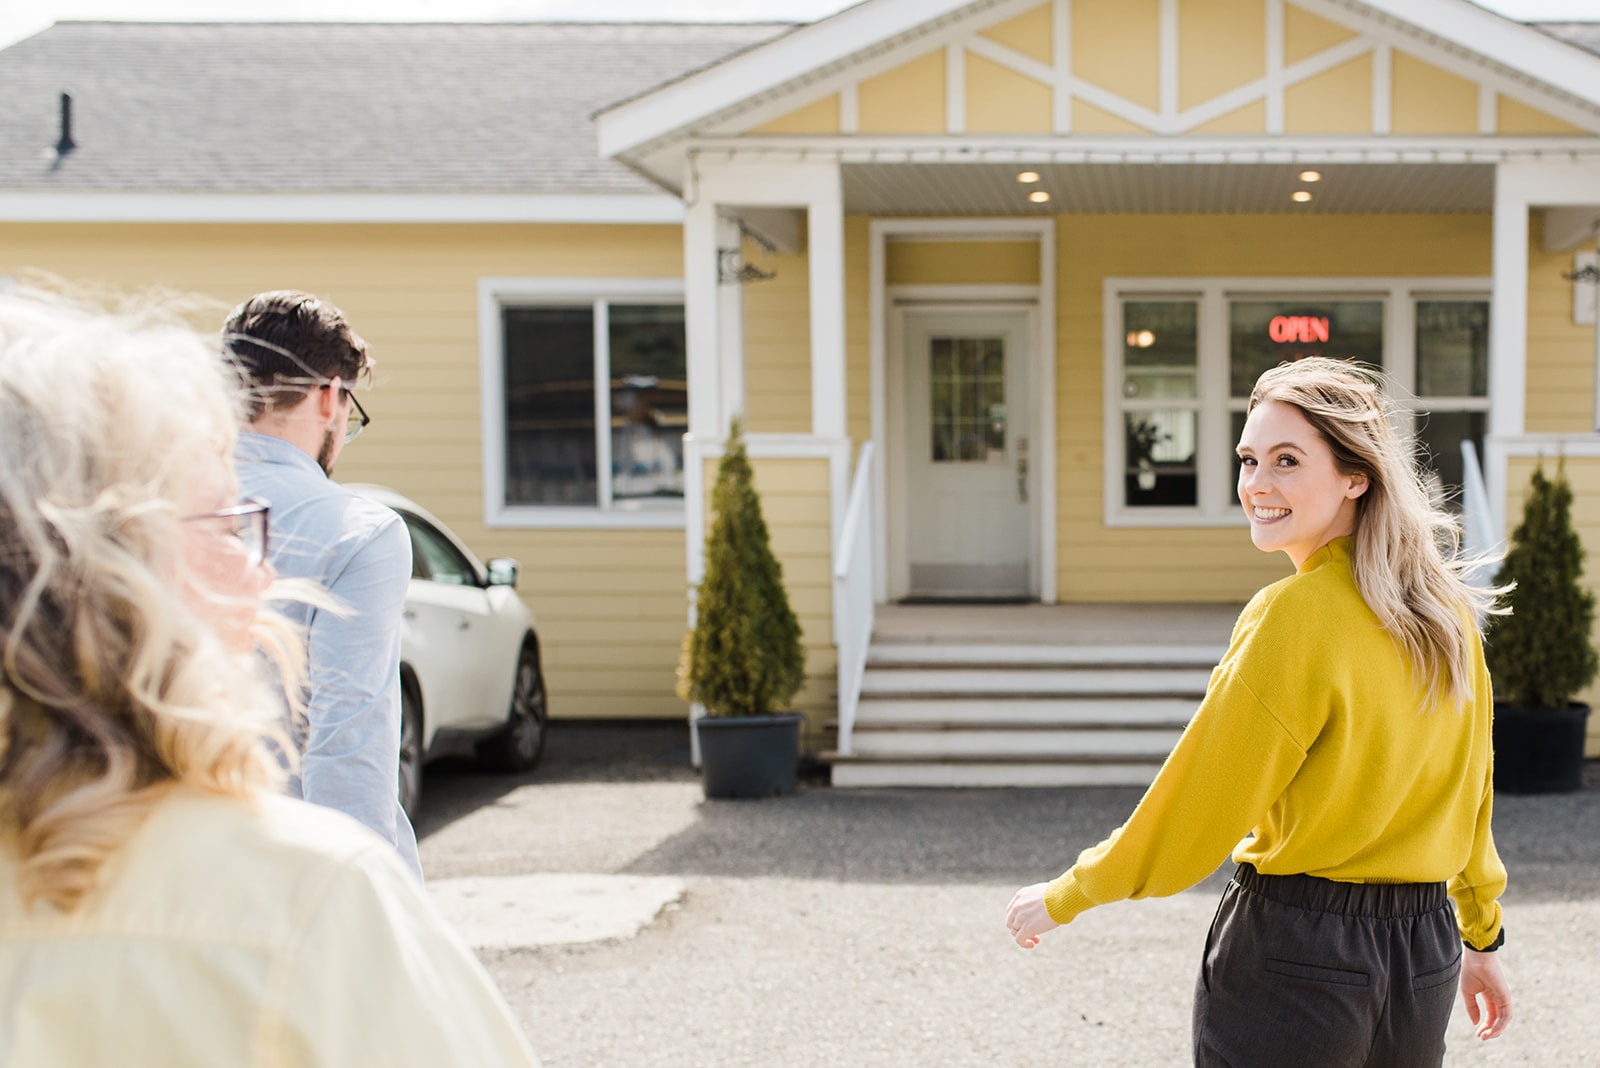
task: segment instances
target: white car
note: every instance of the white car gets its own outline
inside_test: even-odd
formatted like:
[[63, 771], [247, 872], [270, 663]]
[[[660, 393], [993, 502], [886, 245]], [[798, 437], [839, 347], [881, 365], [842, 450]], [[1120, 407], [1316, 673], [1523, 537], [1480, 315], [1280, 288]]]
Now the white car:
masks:
[[409, 530], [414, 565], [403, 612], [401, 670], [403, 720], [398, 775], [400, 800], [408, 814], [414, 813], [420, 801], [423, 763], [445, 755], [470, 755], [497, 771], [522, 772], [534, 768], [543, 753], [546, 733], [546, 707], [539, 648], [533, 617], [515, 590], [519, 567], [514, 559], [496, 558], [483, 565], [440, 521], [406, 497], [378, 485], [352, 485], [347, 488], [398, 512]]

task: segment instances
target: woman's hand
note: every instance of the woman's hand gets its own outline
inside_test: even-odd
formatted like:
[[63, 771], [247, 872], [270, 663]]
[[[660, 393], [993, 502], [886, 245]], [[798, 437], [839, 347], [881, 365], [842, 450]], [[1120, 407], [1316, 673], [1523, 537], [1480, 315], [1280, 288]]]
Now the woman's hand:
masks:
[[[1497, 952], [1480, 952], [1464, 947], [1460, 990], [1469, 1018], [1476, 1029], [1475, 1034], [1482, 1040], [1497, 1037], [1504, 1032], [1512, 1017], [1509, 988]], [[1483, 1004], [1481, 1011], [1479, 1001], [1481, 996]]]
[[1007, 926], [1016, 942], [1023, 948], [1032, 948], [1038, 944], [1042, 935], [1060, 925], [1050, 917], [1044, 903], [1044, 896], [1048, 883], [1041, 882], [1021, 889], [1013, 897], [1007, 910]]

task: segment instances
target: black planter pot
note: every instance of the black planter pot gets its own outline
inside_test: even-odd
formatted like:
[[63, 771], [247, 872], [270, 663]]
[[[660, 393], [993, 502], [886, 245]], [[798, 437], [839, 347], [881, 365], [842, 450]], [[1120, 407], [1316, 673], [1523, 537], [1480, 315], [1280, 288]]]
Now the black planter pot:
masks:
[[1573, 703], [1565, 709], [1545, 710], [1523, 709], [1496, 703], [1494, 711], [1494, 788], [1499, 792], [1522, 794], [1572, 792], [1581, 788], [1587, 720], [1590, 706]]
[[793, 792], [796, 783], [801, 715], [792, 713], [780, 715], [735, 717], [705, 717], [697, 720], [702, 762], [704, 793], [707, 798], [762, 798]]

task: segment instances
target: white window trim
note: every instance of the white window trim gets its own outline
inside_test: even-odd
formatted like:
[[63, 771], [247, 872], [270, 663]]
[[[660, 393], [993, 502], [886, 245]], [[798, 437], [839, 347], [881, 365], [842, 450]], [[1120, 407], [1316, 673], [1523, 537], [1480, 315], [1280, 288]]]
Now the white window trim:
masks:
[[[1384, 355], [1386, 371], [1403, 392], [1397, 399], [1408, 409], [1432, 404], [1447, 410], [1489, 410], [1488, 398], [1428, 398], [1421, 402], [1409, 394], [1415, 378], [1414, 302], [1431, 297], [1475, 297], [1490, 300], [1491, 278], [1490, 277], [1106, 277], [1103, 284], [1103, 520], [1107, 528], [1240, 527], [1247, 525], [1241, 509], [1224, 505], [1221, 483], [1227, 469], [1230, 403], [1228, 380], [1228, 297], [1240, 293], [1317, 299], [1367, 295], [1385, 303]], [[1166, 297], [1197, 300], [1197, 387], [1199, 411], [1197, 471], [1197, 506], [1128, 508], [1123, 502], [1122, 375], [1123, 344], [1121, 303], [1126, 297]]]
[[[592, 304], [597, 310], [597, 325], [611, 302], [681, 303], [685, 297], [682, 278], [567, 278], [483, 277], [478, 282], [484, 520], [486, 527], [529, 529], [685, 529], [685, 513], [682, 504], [662, 504], [648, 508], [617, 508], [610, 505], [609, 435], [597, 433], [597, 491], [602, 504], [594, 506], [552, 506], [506, 505], [505, 500], [506, 477], [503, 308], [507, 306]], [[597, 428], [609, 420], [609, 411], [600, 410], [608, 401], [609, 336], [606, 330], [595, 329], [595, 357]]]

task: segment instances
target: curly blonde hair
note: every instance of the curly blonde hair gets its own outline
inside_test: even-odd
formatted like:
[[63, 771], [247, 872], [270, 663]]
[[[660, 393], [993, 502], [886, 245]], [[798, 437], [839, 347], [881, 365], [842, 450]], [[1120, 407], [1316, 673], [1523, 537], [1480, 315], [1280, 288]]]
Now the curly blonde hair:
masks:
[[[238, 798], [281, 781], [294, 756], [281, 731], [284, 703], [263, 685], [257, 657], [231, 652], [184, 600], [179, 499], [202, 462], [229, 457], [243, 406], [242, 385], [215, 345], [150, 305], [101, 312], [43, 293], [0, 294], [0, 817], [20, 855], [19, 890], [28, 903], [41, 898], [70, 911], [95, 887], [106, 859], [135, 832], [154, 803], [175, 783]], [[257, 616], [258, 639], [291, 684], [303, 659], [294, 634], [279, 620], [264, 611]]]
[[1339, 472], [1366, 475], [1369, 486], [1357, 500], [1352, 546], [1352, 573], [1359, 591], [1413, 668], [1427, 705], [1460, 704], [1471, 695], [1474, 647], [1471, 636], [1476, 620], [1491, 611], [1497, 591], [1476, 589], [1463, 576], [1483, 562], [1459, 558], [1460, 532], [1456, 517], [1433, 505], [1407, 442], [1394, 429], [1395, 414], [1382, 373], [1338, 358], [1314, 357], [1272, 368], [1261, 375], [1250, 395], [1249, 411], [1270, 400], [1296, 407], [1330, 447]]

